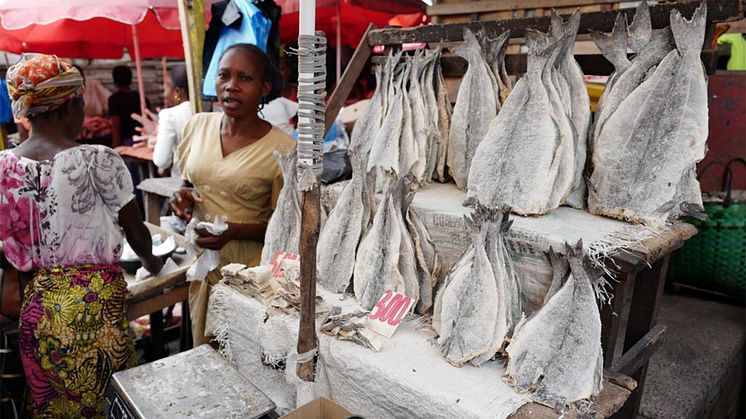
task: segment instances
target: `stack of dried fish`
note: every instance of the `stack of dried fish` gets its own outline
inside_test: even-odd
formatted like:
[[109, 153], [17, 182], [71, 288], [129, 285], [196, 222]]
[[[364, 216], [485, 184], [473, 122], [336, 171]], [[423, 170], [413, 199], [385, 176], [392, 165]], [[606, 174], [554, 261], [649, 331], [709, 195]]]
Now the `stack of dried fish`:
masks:
[[384, 66], [377, 66], [375, 70], [376, 84], [376, 88], [367, 108], [356, 121], [351, 134], [351, 141], [348, 149], [359, 156], [363, 164], [363, 167], [367, 167], [370, 151], [375, 138], [383, 123], [384, 117], [388, 113], [389, 93], [393, 82], [394, 70], [401, 57], [402, 53], [398, 52], [389, 56]]
[[483, 140], [478, 147], [469, 171], [468, 190], [468, 201], [492, 208], [509, 208], [514, 212], [524, 215], [545, 213], [567, 202], [582, 207], [584, 191], [582, 174], [585, 158], [585, 146], [590, 116], [589, 103], [581, 72], [572, 55], [572, 49], [579, 22], [579, 12], [575, 13], [566, 24], [554, 13], [552, 21], [552, 31], [547, 34], [531, 30], [526, 30], [526, 42], [529, 50], [527, 72], [516, 84], [497, 117], [493, 119]]
[[386, 172], [387, 184], [383, 198], [375, 214], [371, 227], [360, 244], [354, 266], [353, 285], [355, 296], [363, 308], [370, 310], [386, 290], [402, 293], [418, 301], [416, 309], [419, 314], [425, 314], [432, 306], [432, 293], [440, 271], [440, 263], [433, 244], [423, 224], [409, 208], [414, 195], [412, 188], [413, 180], [408, 177], [398, 179], [394, 173]]
[[450, 270], [436, 299], [432, 324], [438, 334], [438, 344], [447, 361], [457, 367], [468, 363], [478, 366], [490, 359], [500, 350], [522, 314], [520, 288], [505, 245], [504, 237], [511, 224], [508, 220], [508, 213], [477, 207], [473, 215], [465, 218], [473, 242], [462, 257]]
[[477, 35], [484, 39], [485, 46], [481, 46], [479, 40], [469, 29], [464, 28], [464, 44], [453, 49], [456, 54], [464, 58], [468, 63], [468, 68], [462, 79], [452, 117], [449, 132], [449, 140], [446, 158], [450, 173], [461, 190], [466, 189], [470, 167], [478, 146], [487, 132], [490, 122], [501, 109], [501, 98], [507, 97], [509, 80], [504, 69], [504, 52], [509, 36], [508, 30], [494, 40], [485, 38], [481, 33]]
[[594, 288], [602, 275], [589, 267], [589, 262], [582, 257], [582, 243], [575, 248], [567, 246], [565, 258], [550, 252], [554, 275], [553, 282], [543, 307], [516, 326], [512, 339], [506, 350], [508, 354], [507, 382], [521, 392], [531, 392], [533, 400], [560, 410], [570, 403], [595, 396], [600, 392], [603, 374], [603, 360], [601, 344], [601, 321]]
[[294, 151], [286, 155], [282, 155], [276, 152], [275, 156], [282, 169], [284, 184], [278, 198], [277, 206], [269, 221], [265, 235], [264, 246], [262, 250], [261, 265], [268, 265], [274, 255], [277, 251], [293, 253], [297, 254], [299, 245], [301, 216], [299, 190], [298, 192], [296, 173], [297, 152]]
[[[671, 29], [655, 34], [648, 43], [643, 42], [651, 36], [638, 34], [648, 31], [649, 24], [635, 24], [648, 18], [645, 13], [636, 17], [629, 38], [623, 20], [619, 20], [610, 39], [596, 35], [597, 44], [616, 67], [595, 124], [593, 143], [593, 170], [590, 180], [589, 208], [592, 213], [656, 226], [684, 213], [694, 215], [703, 209], [700, 191], [695, 171], [696, 164], [704, 158], [708, 133], [708, 117], [706, 77], [699, 56], [704, 40], [706, 21], [706, 3], [702, 2], [690, 21], [685, 20], [677, 10], [671, 12], [670, 21]], [[628, 45], [639, 52], [630, 64], [620, 56]], [[673, 49], [670, 39], [672, 35], [675, 45]]]
[[410, 176], [420, 185], [428, 184], [435, 175], [441, 180], [445, 180], [445, 160], [448, 126], [450, 122], [450, 109], [440, 68], [440, 48], [433, 50], [419, 50], [412, 56], [404, 56], [400, 53], [389, 56], [382, 70], [377, 68], [376, 73], [379, 84], [367, 109], [358, 121], [352, 135], [351, 150], [360, 154], [366, 171], [392, 171], [401, 177]]
[[335, 206], [331, 212], [324, 227], [320, 232], [317, 248], [317, 271], [319, 282], [328, 289], [334, 292], [343, 292], [348, 286], [351, 280], [359, 242], [370, 224], [374, 210], [372, 195], [373, 184], [370, 176], [366, 176], [362, 161], [357, 154], [352, 153], [350, 157], [353, 168], [352, 180], [343, 189]]

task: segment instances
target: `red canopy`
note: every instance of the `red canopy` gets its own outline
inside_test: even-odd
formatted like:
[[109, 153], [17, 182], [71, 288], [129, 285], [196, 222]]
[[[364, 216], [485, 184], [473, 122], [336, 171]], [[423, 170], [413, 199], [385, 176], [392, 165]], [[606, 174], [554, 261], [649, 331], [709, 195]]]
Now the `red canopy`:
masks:
[[[341, 8], [341, 33], [342, 43], [352, 47], [356, 47], [369, 24], [372, 23], [380, 28], [388, 25], [390, 20], [398, 14], [424, 12], [426, 4], [419, 0], [339, 0]], [[336, 46], [337, 17], [338, 13], [338, 0], [316, 0], [316, 30], [325, 32], [330, 46]], [[280, 37], [282, 42], [291, 43], [297, 41], [299, 26], [298, 0], [275, 0], [282, 9], [282, 15], [280, 21]]]
[[[123, 48], [133, 51], [132, 25], [136, 25], [141, 57], [146, 58], [171, 57], [178, 58], [184, 57], [180, 27], [177, 0], [0, 0], [0, 50], [14, 53], [39, 52], [74, 58], [122, 58]], [[214, 0], [205, 0], [207, 10]]]

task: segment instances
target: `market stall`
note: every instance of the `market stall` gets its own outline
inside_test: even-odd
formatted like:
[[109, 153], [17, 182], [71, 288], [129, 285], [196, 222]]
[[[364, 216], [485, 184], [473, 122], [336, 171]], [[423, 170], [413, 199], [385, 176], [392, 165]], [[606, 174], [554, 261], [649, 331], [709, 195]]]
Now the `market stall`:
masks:
[[[516, 202], [509, 202], [512, 211], [533, 216], [510, 216], [512, 224], [497, 220], [491, 221], [488, 213], [486, 222], [478, 209], [462, 206], [472, 198], [484, 198], [486, 186], [480, 184], [481, 190], [470, 187], [466, 194], [462, 185], [432, 183], [429, 177], [435, 170], [428, 167], [418, 185], [411, 186], [418, 191], [410, 195], [407, 191], [412, 184], [401, 180], [387, 181], [380, 176], [390, 165], [396, 166], [394, 171], [403, 176], [416, 165], [404, 165], [401, 159], [408, 152], [404, 145], [392, 161], [390, 151], [381, 151], [386, 138], [405, 138], [401, 122], [396, 126], [397, 116], [381, 114], [377, 117], [385, 121], [378, 129], [382, 134], [369, 138], [373, 143], [366, 169], [353, 159], [353, 180], [347, 185], [329, 188], [322, 192], [324, 207], [330, 212], [319, 238], [319, 272], [326, 269], [319, 277], [320, 283], [336, 285], [332, 291], [342, 291], [349, 286], [354, 289], [355, 297], [336, 294], [319, 285], [318, 294], [322, 302], [317, 305], [317, 326], [326, 333], [318, 333], [318, 367], [314, 383], [298, 381], [294, 366], [297, 359], [294, 337], [298, 334], [297, 311], [293, 312], [293, 303], [280, 303], [256, 291], [257, 283], [245, 287], [257, 278], [252, 273], [241, 276], [246, 267], [236, 267], [224, 272], [224, 283], [216, 287], [210, 301], [208, 326], [216, 334], [224, 352], [242, 372], [256, 379], [255, 383], [273, 399], [280, 409], [288, 409], [320, 395], [325, 395], [366, 416], [448, 416], [452, 417], [489, 416], [503, 417], [522, 414], [518, 407], [531, 400], [563, 410], [566, 402], [579, 399], [567, 398], [556, 404], [541, 395], [542, 380], [549, 381], [548, 374], [538, 378], [540, 393], [536, 394], [536, 386], [521, 387], [521, 374], [512, 357], [525, 342], [537, 336], [528, 337], [527, 327], [533, 331], [540, 321], [550, 321], [549, 328], [555, 328], [546, 313], [557, 307], [558, 298], [567, 298], [569, 286], [593, 295], [592, 284], [601, 307], [574, 299], [567, 300], [573, 304], [584, 304], [586, 312], [598, 318], [598, 330], [594, 324], [588, 324], [591, 335], [575, 335], [580, 341], [591, 336], [587, 343], [580, 343], [577, 349], [584, 352], [596, 345], [603, 350], [586, 352], [599, 355], [599, 365], [589, 365], [585, 372], [593, 371], [598, 385], [587, 390], [591, 402], [569, 402], [569, 409], [594, 410], [593, 416], [606, 417], [620, 409], [623, 415], [633, 417], [639, 406], [648, 360], [666, 327], [657, 323], [657, 312], [670, 253], [697, 232], [692, 226], [686, 223], [648, 218], [634, 219], [637, 213], [627, 212], [616, 214], [594, 215], [585, 209], [585, 197], [577, 208], [547, 204], [550, 208], [522, 207]], [[468, 59], [441, 56], [436, 44], [431, 45], [436, 52], [424, 52], [404, 57], [394, 54], [400, 45], [406, 42], [420, 42], [431, 43], [464, 41], [473, 45], [482, 38], [498, 44], [508, 38], [526, 38], [533, 43], [527, 54], [509, 55], [482, 74], [492, 74], [493, 87], [496, 91], [512, 85], [513, 96], [509, 95], [509, 87], [502, 96], [492, 98], [489, 106], [502, 105], [502, 109], [485, 118], [489, 121], [497, 113], [497, 126], [513, 129], [501, 124], [501, 116], [516, 106], [515, 93], [520, 83], [536, 76], [526, 75], [515, 85], [512, 80], [501, 76], [526, 73], [541, 53], [552, 41], [542, 44], [541, 36], [554, 36], [555, 42], [566, 42], [577, 33], [584, 34], [591, 31], [612, 32], [607, 38], [598, 38], [602, 46], [603, 39], [614, 39], [621, 26], [633, 21], [630, 31], [632, 38], [638, 34], [648, 12], [647, 39], [631, 45], [632, 50], [644, 57], [662, 55], [650, 60], [654, 67], [675, 46], [668, 47], [667, 26], [680, 25], [681, 14], [688, 19], [695, 15], [703, 38], [712, 33], [703, 29], [706, 24], [710, 28], [713, 22], [735, 19], [743, 15], [742, 4], [735, 2], [709, 2], [706, 14], [701, 10], [694, 12], [701, 5], [694, 3], [679, 3], [654, 6], [649, 9], [623, 10], [619, 16], [616, 12], [597, 12], [573, 16], [566, 22], [556, 17], [541, 17], [492, 22], [476, 22], [459, 24], [437, 25], [408, 29], [370, 29], [358, 48], [348, 69], [328, 103], [326, 116], [327, 126], [335, 117], [366, 61], [370, 58], [372, 46], [383, 45], [387, 47], [389, 57], [372, 59], [374, 63], [384, 64], [377, 70], [377, 77], [388, 93], [380, 94], [389, 110], [396, 108], [401, 100], [405, 110], [410, 105], [404, 97], [428, 97], [433, 84], [422, 83], [423, 74], [432, 76], [427, 66], [435, 59], [436, 72], [467, 77], [475, 64], [474, 55], [460, 54]], [[445, 330], [440, 322], [447, 315], [443, 311], [443, 287], [448, 288], [463, 267], [472, 263], [470, 253], [479, 252], [480, 243], [473, 233], [475, 228], [488, 236], [496, 235], [504, 244], [509, 261], [497, 261], [489, 253], [488, 258], [495, 277], [507, 274], [499, 268], [505, 263], [508, 277], [518, 277], [525, 304], [522, 309], [528, 320], [519, 320], [512, 339], [507, 339], [507, 353], [501, 351], [495, 362], [492, 357], [502, 346], [501, 337], [491, 353], [489, 349], [475, 357], [460, 358], [452, 353], [443, 337]], [[417, 300], [417, 312], [422, 315], [409, 317], [390, 339], [369, 338], [355, 326], [335, 326], [334, 321], [344, 318], [348, 322], [358, 309], [371, 309], [381, 294], [367, 295], [371, 281], [390, 281], [385, 270], [362, 281], [360, 277], [365, 276], [369, 265], [400, 251], [402, 255], [413, 251], [427, 259], [435, 252], [440, 262], [430, 265], [428, 260], [416, 259], [418, 275], [424, 272], [432, 277], [440, 290], [427, 289], [427, 278], [419, 277], [419, 284], [410, 295], [411, 285], [405, 282], [400, 292]], [[340, 241], [325, 241], [324, 236], [328, 226], [336, 230], [338, 225], [356, 224], [362, 219], [364, 231], [353, 232], [357, 237], [349, 246]], [[415, 250], [407, 250], [405, 244], [386, 245], [385, 241], [399, 234], [396, 227], [386, 223], [401, 216], [407, 218], [401, 244], [410, 236]], [[584, 60], [577, 60], [583, 71], [599, 74], [610, 69], [609, 64], [599, 57], [589, 57]], [[555, 279], [566, 275], [558, 267], [564, 257], [572, 267], [571, 278], [589, 278], [590, 286], [577, 285], [584, 280], [564, 281]], [[667, 49], [658, 54], [655, 43], [651, 48], [653, 53], [639, 53], [650, 39], [650, 29], [661, 30], [653, 37]], [[328, 272], [339, 273], [338, 266], [354, 264], [354, 274], [349, 270], [337, 284], [329, 278]], [[328, 259], [326, 255], [337, 256], [349, 248], [353, 259], [343, 258], [331, 266], [323, 265]], [[420, 115], [413, 110], [410, 116], [405, 111], [399, 119], [417, 125]], [[364, 179], [359, 173], [378, 167], [379, 180]], [[559, 49], [552, 57], [569, 56], [565, 64], [576, 61], [567, 50]], [[701, 52], [706, 64], [711, 62], [712, 51], [703, 51], [696, 49], [697, 59]], [[277, 281], [291, 283], [298, 280], [297, 273], [294, 279], [283, 273]], [[556, 82], [550, 70], [544, 70], [550, 75], [540, 80], [546, 85]], [[372, 190], [385, 191], [374, 200], [365, 200]], [[352, 149], [358, 154], [360, 145], [353, 130]], [[489, 90], [490, 79], [486, 77], [486, 83], [477, 84], [476, 89]], [[341, 216], [334, 214], [334, 208], [341, 207], [349, 210]], [[452, 116], [448, 115], [451, 125], [458, 122], [455, 107]], [[429, 304], [424, 304], [426, 291], [439, 294], [430, 296]], [[631, 93], [620, 88], [620, 102]], [[527, 29], [545, 31], [551, 27], [551, 35], [533, 32]], [[347, 229], [338, 235], [344, 241], [351, 230]], [[694, 112], [701, 114], [707, 107], [700, 104]], [[400, 270], [406, 268], [402, 263], [404, 256], [397, 256], [398, 260]], [[529, 404], [526, 408], [537, 414], [537, 405]], [[461, 111], [458, 117], [469, 119], [471, 114]], [[582, 265], [572, 260], [577, 255], [584, 261]], [[376, 288], [382, 291], [390, 288], [387, 283]], [[279, 242], [269, 232], [267, 241]], [[374, 243], [376, 234], [386, 240]], [[361, 197], [357, 204], [349, 202], [356, 196]], [[550, 98], [555, 94], [550, 87], [546, 87]], [[359, 346], [337, 339], [357, 341]], [[435, 312], [427, 308], [434, 300]], [[416, 71], [418, 60], [424, 70]], [[573, 380], [565, 386], [574, 390]], [[622, 72], [615, 61], [617, 76]], [[633, 379], [617, 378], [620, 373]], [[424, 265], [432, 267], [431, 271], [423, 271]], [[481, 108], [473, 108], [472, 113], [482, 112]], [[435, 80], [436, 92], [442, 91]], [[559, 104], [550, 100], [550, 108]], [[592, 211], [597, 214], [602, 211], [595, 207]], [[449, 161], [450, 170], [454, 172], [454, 165]], [[297, 248], [280, 250], [297, 252]], [[592, 333], [598, 333], [595, 344]], [[440, 114], [440, 101], [435, 114]], [[583, 125], [572, 121], [576, 128]], [[523, 130], [534, 129], [529, 124]], [[589, 362], [593, 359], [584, 358], [582, 362]], [[343, 250], [329, 250], [332, 246]], [[495, 132], [495, 127], [489, 127], [490, 132]], [[375, 94], [370, 106], [377, 100]], [[501, 178], [492, 178], [498, 184]], [[552, 251], [564, 252], [559, 256]], [[304, 257], [302, 245], [299, 252]], [[621, 64], [629, 60], [625, 56]], [[541, 125], [541, 119], [533, 124]], [[553, 129], [565, 129], [561, 125]], [[432, 247], [422, 251], [430, 243]]]

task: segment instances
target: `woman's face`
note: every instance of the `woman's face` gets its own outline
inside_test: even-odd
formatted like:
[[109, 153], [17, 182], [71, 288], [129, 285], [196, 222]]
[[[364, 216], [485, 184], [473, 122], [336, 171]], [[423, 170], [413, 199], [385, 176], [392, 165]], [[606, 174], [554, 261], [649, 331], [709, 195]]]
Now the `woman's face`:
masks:
[[171, 78], [167, 73], [164, 83], [164, 103], [167, 109], [168, 108], [179, 105], [186, 100], [187, 96], [186, 92], [180, 87], [175, 87]]
[[226, 52], [220, 62], [216, 79], [216, 90], [219, 101], [224, 113], [229, 117], [238, 118], [256, 115], [261, 101], [262, 96], [266, 96], [271, 90], [271, 83], [264, 81], [260, 62], [256, 59], [255, 55], [239, 48], [234, 48]]

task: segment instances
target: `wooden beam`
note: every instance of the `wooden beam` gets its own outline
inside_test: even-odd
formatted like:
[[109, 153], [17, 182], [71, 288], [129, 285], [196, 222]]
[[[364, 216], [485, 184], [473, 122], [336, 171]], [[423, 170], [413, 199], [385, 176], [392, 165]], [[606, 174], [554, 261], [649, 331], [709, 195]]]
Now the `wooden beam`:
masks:
[[168, 292], [131, 304], [127, 304], [127, 314], [128, 320], [134, 320], [144, 315], [149, 314], [169, 306], [188, 299], [189, 284], [184, 284]]
[[665, 332], [667, 326], [661, 325], [656, 325], [641, 339], [636, 342], [623, 356], [613, 363], [609, 370], [615, 372], [628, 376], [636, 372], [649, 361], [650, 357], [655, 353], [660, 344], [661, 339]]
[[629, 274], [617, 281], [611, 280], [613, 287], [613, 300], [608, 304], [604, 304], [601, 309], [602, 331], [602, 343], [604, 359], [604, 366], [608, 367], [618, 360], [623, 354], [630, 311], [636, 280], [636, 274]]
[[[412, 28], [396, 29], [382, 29], [371, 31], [367, 37], [369, 45], [387, 45], [419, 42], [434, 43], [463, 41], [463, 28], [468, 28], [474, 31], [484, 30], [487, 36], [494, 37], [506, 30], [511, 30], [511, 37], [523, 37], [527, 28], [548, 31], [550, 16], [540, 17], [524, 18], [485, 22], [472, 22], [421, 26]], [[626, 13], [628, 21], [632, 21], [635, 12], [633, 8], [582, 14], [578, 33], [585, 34], [591, 30], [610, 32], [618, 13]], [[708, 8], [707, 18], [709, 22], [722, 22], [742, 19], [744, 15], [744, 6], [741, 0], [709, 0], [707, 4]], [[669, 25], [669, 18], [671, 10], [678, 9], [685, 17], [690, 17], [699, 5], [697, 1], [686, 3], [663, 4], [650, 7], [651, 19], [653, 28], [662, 28]]]
[[[316, 179], [315, 184], [311, 190], [302, 192], [301, 211], [301, 232], [299, 245], [300, 263], [300, 288], [301, 300], [299, 334], [296, 353], [301, 354], [314, 350], [317, 346], [315, 315], [316, 293], [316, 254], [318, 238], [320, 230], [320, 179]], [[314, 381], [315, 375], [315, 358], [306, 362], [297, 364], [296, 372], [298, 377], [305, 381]]]
[[371, 47], [366, 41], [369, 33], [375, 29], [375, 25], [370, 24], [367, 29], [344, 72], [341, 78], [338, 82], [327, 104], [325, 114], [325, 132], [328, 131], [347, 99], [371, 54]]
[[427, 15], [431, 16], [450, 15], [458, 15], [476, 13], [507, 11], [545, 8], [549, 5], [554, 8], [603, 4], [612, 4], [619, 3], [619, 0], [552, 0], [550, 3], [545, 0], [526, 0], [522, 1], [510, 0], [483, 0], [464, 3], [438, 4], [427, 7]]

